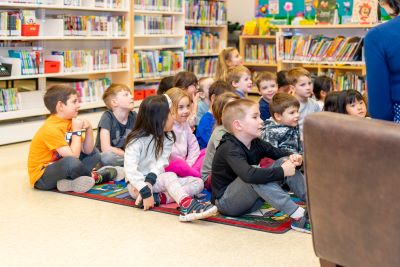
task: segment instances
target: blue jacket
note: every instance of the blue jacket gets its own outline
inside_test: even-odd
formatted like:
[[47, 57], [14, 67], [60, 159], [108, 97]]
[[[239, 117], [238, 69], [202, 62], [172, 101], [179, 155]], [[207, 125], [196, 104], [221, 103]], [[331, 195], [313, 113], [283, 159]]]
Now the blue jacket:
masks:
[[391, 20], [370, 30], [366, 35], [364, 48], [367, 71], [368, 97], [369, 114], [373, 118], [393, 121], [394, 115], [393, 104], [400, 101], [400, 17], [396, 17]]

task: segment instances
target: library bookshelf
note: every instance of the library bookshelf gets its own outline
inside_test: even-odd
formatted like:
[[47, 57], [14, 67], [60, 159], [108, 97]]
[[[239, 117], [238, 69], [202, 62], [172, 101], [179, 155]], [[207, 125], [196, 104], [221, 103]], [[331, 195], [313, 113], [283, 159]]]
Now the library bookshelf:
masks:
[[[227, 47], [228, 38], [227, 19], [228, 0], [203, 1], [200, 5], [195, 6], [193, 1], [185, 0], [185, 28], [186, 32], [185, 49], [185, 69], [193, 72], [199, 77], [213, 77], [215, 76], [218, 57], [220, 51]], [[214, 13], [210, 13], [210, 9], [214, 11]]]
[[[8, 28], [0, 28], [0, 62], [12, 65], [11, 76], [0, 76], [0, 88], [17, 88], [13, 101], [6, 104], [0, 103], [1, 110], [0, 115], [0, 145], [30, 140], [49, 113], [43, 103], [43, 95], [48, 87], [56, 83], [66, 83], [75, 86], [84, 86], [76, 89], [81, 93], [81, 101], [80, 116], [89, 120], [95, 129], [106, 106], [101, 99], [101, 94], [105, 88], [104, 85], [112, 82], [133, 85], [133, 78], [129, 59], [132, 54], [131, 35], [131, 26], [134, 22], [131, 14], [132, 4], [129, 0], [117, 1], [108, 0], [100, 1], [89, 0], [83, 1], [79, 0], [69, 1], [72, 5], [66, 5], [62, 0], [48, 0], [47, 4], [0, 2], [0, 13], [3, 19], [13, 19], [21, 17], [21, 21], [15, 24], [8, 23]], [[16, 25], [24, 25], [24, 19], [33, 20], [40, 31], [33, 34], [27, 34]], [[51, 63], [57, 67], [47, 70], [47, 63]], [[4, 100], [8, 95], [4, 97], [6, 89], [2, 89], [1, 93]], [[70, 28], [72, 19], [76, 25]]]

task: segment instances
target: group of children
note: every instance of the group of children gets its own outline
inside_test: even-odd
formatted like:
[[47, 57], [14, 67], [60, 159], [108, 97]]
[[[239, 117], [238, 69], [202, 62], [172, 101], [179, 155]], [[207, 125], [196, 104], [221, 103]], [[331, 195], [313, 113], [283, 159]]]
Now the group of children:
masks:
[[[157, 96], [150, 96], [143, 100], [137, 113], [133, 111], [133, 100], [129, 87], [113, 83], [104, 93], [103, 98], [108, 110], [103, 114], [99, 122], [96, 141], [93, 136], [93, 127], [87, 120], [78, 118], [79, 100], [77, 92], [68, 86], [56, 85], [46, 91], [44, 101], [51, 114], [33, 138], [30, 148], [28, 164], [31, 185], [38, 189], [81, 192], [86, 192], [97, 183], [125, 179], [129, 193], [135, 201], [136, 205], [146, 210], [158, 205], [175, 202], [180, 206], [180, 221], [191, 221], [214, 216], [218, 212], [230, 216], [239, 216], [255, 210], [266, 201], [276, 208], [286, 213], [293, 219], [292, 228], [305, 232], [311, 232], [306, 209], [296, 204], [282, 187], [285, 185], [302, 200], [306, 200], [304, 176], [300, 170], [302, 163], [302, 123], [307, 114], [324, 110], [366, 117], [366, 107], [362, 96], [355, 90], [339, 92], [334, 91], [332, 80], [327, 77], [319, 77], [312, 83], [310, 74], [306, 69], [296, 68], [276, 74], [261, 71], [254, 79], [261, 96], [258, 103], [245, 98], [252, 89], [253, 83], [250, 71], [242, 65], [242, 59], [235, 48], [227, 48], [220, 53], [216, 78], [198, 78], [192, 73], [184, 71], [174, 76], [164, 78], [160, 83]], [[212, 204], [199, 201], [197, 197], [206, 188], [212, 192]]]

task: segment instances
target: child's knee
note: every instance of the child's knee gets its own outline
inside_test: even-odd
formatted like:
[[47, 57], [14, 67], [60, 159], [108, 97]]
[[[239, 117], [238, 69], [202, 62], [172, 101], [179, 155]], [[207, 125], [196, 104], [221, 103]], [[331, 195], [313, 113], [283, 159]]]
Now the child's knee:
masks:
[[138, 197], [139, 193], [137, 189], [133, 187], [130, 183], [128, 183], [127, 188], [130, 195], [133, 199], [136, 199]]

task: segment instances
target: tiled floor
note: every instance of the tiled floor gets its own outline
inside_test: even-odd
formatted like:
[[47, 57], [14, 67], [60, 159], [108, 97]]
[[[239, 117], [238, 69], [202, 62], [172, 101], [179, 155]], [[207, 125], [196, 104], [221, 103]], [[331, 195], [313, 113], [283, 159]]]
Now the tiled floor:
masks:
[[319, 266], [318, 260], [314, 254], [310, 235], [290, 231], [281, 235], [276, 235], [206, 222], [180, 223], [177, 217], [153, 212], [145, 212], [134, 208], [49, 192], [44, 192], [31, 189], [29, 185], [26, 164], [29, 142], [7, 146], [0, 146], [0, 163], [2, 191], [0, 197], [0, 266], [173, 266], [308, 266]]

